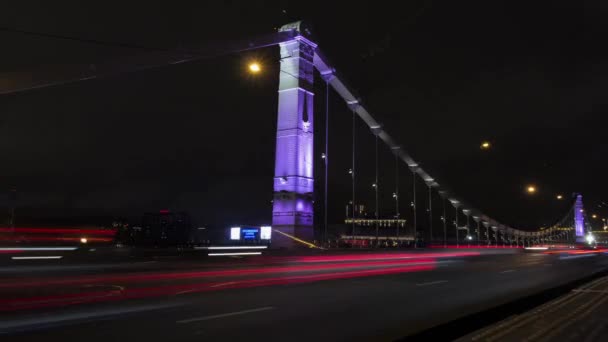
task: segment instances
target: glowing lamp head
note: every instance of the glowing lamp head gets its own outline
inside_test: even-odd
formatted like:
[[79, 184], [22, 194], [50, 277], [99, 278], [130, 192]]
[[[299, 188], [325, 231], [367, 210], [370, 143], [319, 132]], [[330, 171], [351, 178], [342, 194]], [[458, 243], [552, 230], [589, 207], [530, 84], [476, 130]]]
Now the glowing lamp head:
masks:
[[594, 213], [592, 216], [593, 219], [596, 219], [597, 217], [596, 213], [595, 215]]
[[86, 244], [88, 242], [87, 238], [83, 237], [81, 239], [80, 237], [80, 241], [82, 244]]
[[251, 62], [249, 65], [249, 71], [252, 73], [259, 73], [261, 71], [261, 67], [259, 63], [255, 62]]
[[467, 240], [472, 240], [472, 236], [470, 235], [468, 235], [467, 238]]
[[560, 193], [560, 195], [558, 195], [555, 197], [559, 200], [563, 199], [563, 197]]
[[593, 235], [592, 234], [588, 234], [586, 237], [586, 240], [588, 244], [593, 244], [595, 241], [595, 239]]
[[535, 186], [531, 185], [529, 185], [526, 189], [527, 193], [530, 194], [535, 194], [537, 190]]
[[486, 150], [490, 149], [491, 145], [492, 144], [488, 141], [483, 141], [480, 146], [480, 147], [482, 150]]

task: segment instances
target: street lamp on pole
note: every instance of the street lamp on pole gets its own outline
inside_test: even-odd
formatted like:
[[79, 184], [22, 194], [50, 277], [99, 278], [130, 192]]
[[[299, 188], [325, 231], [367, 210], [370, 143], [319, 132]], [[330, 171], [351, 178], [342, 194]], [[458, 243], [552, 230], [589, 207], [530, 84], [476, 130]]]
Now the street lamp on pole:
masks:
[[483, 221], [482, 224], [486, 229], [486, 243], [489, 247], [490, 243], [490, 232], [489, 234], [490, 223], [487, 221]]
[[473, 216], [473, 220], [476, 222], [477, 236], [478, 247], [480, 247], [480, 242], [481, 238], [480, 231], [480, 217], [478, 216]]
[[375, 137], [375, 181], [374, 185], [375, 195], [375, 221], [376, 231], [376, 247], [378, 247], [379, 239], [379, 153], [378, 149], [379, 139], [379, 135], [382, 131], [382, 126], [380, 125], [370, 127]]
[[397, 246], [399, 247], [401, 246], [400, 235], [400, 229], [399, 220], [400, 216], [399, 207], [399, 158], [400, 146], [393, 146], [391, 148], [395, 156], [395, 191], [393, 195], [395, 202], [395, 212], [396, 224]]
[[433, 226], [432, 205], [432, 187], [436, 184], [433, 178], [427, 178], [426, 177], [425, 182], [427, 185], [428, 189], [429, 211], [429, 245], [431, 245], [433, 240]]
[[459, 216], [458, 209], [460, 205], [460, 201], [459, 201], [455, 199], [449, 199], [449, 200], [455, 209], [455, 218], [456, 238], [456, 246], [458, 249], [459, 245], [459, 234], [458, 229], [459, 231], [458, 223], [459, 219], [458, 216]]
[[463, 209], [462, 211], [466, 218], [466, 224], [467, 242], [470, 247], [470, 242], [472, 239], [471, 235], [470, 234], [470, 218], [471, 210], [469, 209]]
[[442, 198], [443, 210], [443, 214], [442, 219], [444, 238], [443, 236], [444, 248], [447, 248], [447, 219], [446, 210], [447, 192], [442, 190], [439, 191], [440, 197]]
[[409, 166], [411, 171], [412, 171], [413, 183], [412, 188], [413, 186], [412, 192], [413, 190], [413, 200], [412, 204], [413, 212], [413, 224], [414, 230], [413, 234], [414, 242], [414, 248], [417, 248], [417, 206], [416, 185], [416, 175], [418, 167], [418, 165], [416, 164], [411, 164], [407, 166]]

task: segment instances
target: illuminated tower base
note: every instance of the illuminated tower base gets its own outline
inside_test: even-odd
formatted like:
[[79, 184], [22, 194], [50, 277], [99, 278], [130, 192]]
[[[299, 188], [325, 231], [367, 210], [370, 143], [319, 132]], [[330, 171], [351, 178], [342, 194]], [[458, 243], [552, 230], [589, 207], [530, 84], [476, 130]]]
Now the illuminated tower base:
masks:
[[[279, 90], [277, 132], [272, 225], [273, 229], [303, 240], [312, 241], [314, 237], [313, 230], [313, 102], [314, 94], [312, 90], [314, 70], [313, 61], [316, 44], [299, 35], [292, 40], [280, 44], [281, 57]], [[288, 248], [304, 246], [292, 239], [288, 238], [283, 234], [273, 234], [273, 247], [284, 247]], [[296, 29], [299, 33], [301, 22], [284, 25], [279, 31]]]

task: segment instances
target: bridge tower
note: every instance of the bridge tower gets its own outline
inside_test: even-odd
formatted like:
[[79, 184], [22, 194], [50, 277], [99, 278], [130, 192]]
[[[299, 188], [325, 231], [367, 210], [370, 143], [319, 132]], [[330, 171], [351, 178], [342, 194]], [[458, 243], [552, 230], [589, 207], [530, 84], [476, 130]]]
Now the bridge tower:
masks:
[[578, 194], [575, 201], [574, 210], [574, 216], [575, 234], [577, 243], [584, 243], [585, 241], [584, 221], [582, 195]]
[[[301, 34], [310, 34], [300, 21], [282, 26], [278, 32], [295, 30], [298, 34], [291, 40], [280, 43], [280, 75], [278, 95], [278, 111], [273, 203], [273, 216], [272, 221], [273, 229], [306, 241], [313, 240], [313, 191], [314, 187], [313, 170], [313, 86], [314, 70], [313, 59], [317, 45]], [[274, 234], [273, 245], [280, 247], [294, 247], [297, 243], [281, 234]]]

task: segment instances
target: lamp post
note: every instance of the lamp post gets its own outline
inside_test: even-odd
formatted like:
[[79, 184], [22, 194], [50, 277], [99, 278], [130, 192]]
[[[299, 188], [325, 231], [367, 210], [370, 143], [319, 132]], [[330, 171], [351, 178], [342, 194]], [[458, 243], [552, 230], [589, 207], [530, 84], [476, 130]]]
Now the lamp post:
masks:
[[413, 212], [413, 222], [414, 230], [413, 234], [414, 240], [414, 248], [417, 248], [417, 206], [416, 185], [416, 172], [418, 168], [418, 164], [410, 164], [412, 165], [407, 165], [409, 166], [411, 171], [412, 171], [413, 183], [413, 200], [412, 204]]
[[433, 226], [432, 205], [432, 187], [436, 184], [432, 178], [427, 178], [426, 177], [425, 182], [428, 188], [429, 211], [429, 245], [432, 245], [433, 239]]
[[466, 224], [467, 240], [468, 246], [470, 246], [470, 242], [472, 238], [470, 234], [469, 225], [470, 227], [470, 218], [471, 210], [469, 209], [463, 209], [462, 211], [466, 218]]
[[487, 221], [482, 221], [482, 225], [486, 228], [486, 243], [488, 247], [490, 244], [490, 240], [489, 231], [490, 223]]
[[[497, 248], [498, 246], [498, 227], [496, 226], [491, 226], [492, 230], [495, 230], [496, 234], [496, 242], [495, 244]], [[504, 229], [502, 234], [507, 236], [507, 239], [509, 239], [508, 229]], [[505, 246], [505, 240], [503, 235], [503, 247]], [[505, 231], [507, 232], [506, 234], [504, 233]]]
[[455, 209], [455, 218], [456, 238], [456, 247], [459, 248], [459, 234], [458, 229], [459, 231], [458, 222], [459, 221], [458, 214], [458, 209], [460, 205], [460, 203], [458, 200], [454, 199], [451, 199], [449, 200]]
[[477, 239], [478, 247], [480, 247], [481, 236], [480, 235], [480, 217], [478, 216], [473, 216], [473, 219], [476, 223], [477, 235]]
[[400, 235], [400, 231], [399, 220], [400, 216], [399, 209], [399, 158], [400, 146], [395, 146], [391, 148], [395, 156], [395, 191], [393, 195], [395, 202], [395, 207], [396, 229], [397, 244], [399, 248], [401, 246]]
[[443, 210], [443, 219], [442, 217], [443, 225], [443, 230], [444, 236], [443, 240], [444, 244], [444, 248], [447, 248], [447, 225], [446, 206], [447, 197], [446, 199], [447, 192], [445, 191], [441, 191], [440, 189], [439, 193], [441, 198], [442, 198]]
[[382, 131], [382, 126], [380, 125], [370, 127], [375, 137], [375, 181], [374, 185], [375, 195], [375, 210], [376, 242], [376, 247], [378, 247], [379, 239], [379, 177], [379, 150], [378, 152], [379, 135]]
[[347, 103], [352, 111], [352, 165], [350, 171], [352, 182], [352, 219], [353, 217], [352, 226], [352, 237], [353, 241], [356, 240], [356, 232], [355, 217], [356, 213], [355, 188], [356, 170], [355, 166], [356, 154], [356, 110], [360, 104], [356, 99], [352, 102]]

